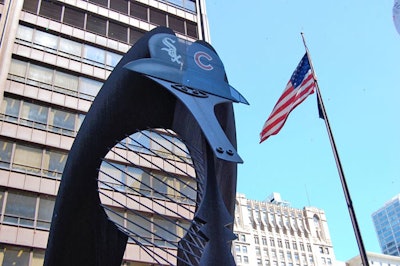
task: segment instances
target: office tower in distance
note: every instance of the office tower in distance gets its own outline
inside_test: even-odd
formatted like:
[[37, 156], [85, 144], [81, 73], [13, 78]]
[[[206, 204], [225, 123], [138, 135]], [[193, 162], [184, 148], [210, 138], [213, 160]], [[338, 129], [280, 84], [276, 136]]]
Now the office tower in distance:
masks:
[[[209, 35], [204, 1], [184, 0], [63, 0], [57, 1], [35, 0], [0, 0], [0, 243], [0, 265], [42, 265], [49, 232], [53, 208], [64, 166], [71, 146], [82, 122], [100, 88], [122, 56], [144, 33], [160, 25], [169, 27], [181, 38], [191, 41], [199, 39], [209, 41]], [[103, 201], [110, 217], [119, 224], [127, 224], [126, 219], [133, 215], [113, 202], [117, 190], [125, 189], [121, 184], [129, 179], [127, 173], [136, 178], [131, 187], [132, 194], [145, 194], [158, 199], [160, 204], [167, 205], [166, 195], [185, 205], [184, 213], [170, 212], [174, 225], [167, 223], [156, 214], [142, 206], [140, 210], [141, 214], [137, 219], [146, 223], [146, 227], [130, 224], [132, 231], [142, 231], [141, 237], [136, 237], [136, 243], [156, 243], [160, 246], [169, 248], [174, 252], [173, 240], [169, 240], [165, 233], [158, 239], [148, 232], [160, 231], [159, 224], [181, 236], [181, 227], [173, 227], [185, 223], [185, 218], [193, 216], [195, 194], [190, 188], [196, 187], [196, 180], [184, 175], [194, 175], [191, 159], [185, 152], [185, 146], [168, 129], [141, 133], [126, 138], [123, 143], [113, 149], [119, 151], [128, 146], [141, 156], [134, 167], [114, 154], [107, 155], [99, 177], [99, 185]], [[124, 265], [150, 265], [156, 262], [142, 249], [130, 241], [124, 256]], [[164, 177], [165, 172], [172, 172], [181, 178]], [[148, 189], [149, 184], [157, 189], [157, 193]], [[166, 159], [175, 166], [165, 164]], [[193, 196], [182, 199], [183, 194]]]
[[400, 256], [400, 194], [394, 197], [390, 200], [384, 204], [384, 206], [373, 213], [372, 216], [373, 221], [378, 238], [381, 250], [384, 254], [396, 256]]
[[336, 261], [325, 214], [323, 210], [312, 207], [305, 207], [302, 209], [298, 209], [290, 207], [289, 203], [282, 200], [279, 193], [273, 193], [269, 199], [265, 201], [259, 201], [248, 199], [242, 194], [238, 194], [236, 200], [234, 231], [238, 238], [233, 242], [232, 251], [235, 257], [237, 265], [286, 265], [290, 266], [297, 265], [335, 265]]

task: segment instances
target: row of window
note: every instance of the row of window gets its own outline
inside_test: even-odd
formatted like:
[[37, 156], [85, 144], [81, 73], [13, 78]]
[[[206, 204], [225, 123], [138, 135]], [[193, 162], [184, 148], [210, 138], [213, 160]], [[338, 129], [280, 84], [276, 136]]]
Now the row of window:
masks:
[[[135, 3], [134, 1], [122, 0], [89, 0], [89, 2], [95, 3], [95, 4], [118, 11], [125, 14], [130, 14], [129, 10], [134, 8]], [[172, 4], [185, 9], [185, 10], [195, 12], [196, 10], [195, 0], [165, 0], [165, 2]]]
[[0, 139], [0, 167], [4, 169], [11, 169], [27, 173], [44, 176], [46, 177], [60, 179], [64, 168], [67, 157], [67, 153], [56, 150], [49, 149], [36, 146], [12, 142], [8, 140]]
[[57, 108], [44, 106], [36, 103], [17, 99], [5, 96], [0, 107], [0, 119], [5, 121], [19, 124], [38, 129], [69, 136], [75, 136], [84, 118], [84, 114], [79, 114]]
[[[38, 195], [32, 192], [16, 190], [11, 190], [7, 191], [1, 188], [0, 189], [0, 222], [4, 224], [9, 224], [40, 229], [49, 230], [54, 206], [55, 201], [55, 197], [44, 195]], [[7, 265], [6, 263], [1, 265]]]
[[17, 265], [42, 266], [44, 263], [45, 250], [31, 249], [25, 247], [0, 244], [0, 265]]
[[[293, 258], [296, 262], [300, 261], [300, 255], [303, 262], [307, 262], [307, 256], [305, 253], [299, 254], [298, 252], [294, 252], [292, 258], [292, 252], [290, 251], [286, 251], [286, 258], [291, 261]], [[269, 254], [268, 249], [264, 248], [263, 251], [263, 257], [268, 258], [277, 259], [277, 251], [274, 249], [273, 248]], [[278, 252], [279, 254], [279, 258], [280, 260], [284, 260], [285, 258], [285, 253], [283, 250], [279, 250]], [[261, 256], [261, 252], [260, 247], [256, 247], [255, 249], [256, 253], [257, 256]], [[312, 262], [314, 261], [314, 258], [312, 254], [309, 254], [309, 261]]]
[[149, 245], [153, 243], [161, 246], [176, 247], [178, 241], [183, 237], [190, 225], [190, 222], [180, 219], [165, 217], [151, 213], [142, 212], [105, 207], [108, 217], [115, 223], [120, 226], [123, 230], [127, 232], [130, 238], [130, 242], [137, 241], [145, 245]]
[[37, 65], [36, 64], [15, 59], [12, 59], [9, 74], [9, 79], [24, 83], [26, 84], [61, 93], [71, 96], [80, 98], [92, 101], [97, 94], [103, 84], [103, 83], [81, 76], [72, 75], [58, 70]]
[[[266, 237], [262, 236], [261, 238], [263, 246], [269, 245], [273, 247], [277, 246], [281, 248], [283, 247], [283, 242], [280, 238], [275, 241], [274, 237], [269, 239], [269, 244]], [[285, 240], [285, 246], [287, 249], [291, 249], [298, 250], [300, 246], [300, 250], [302, 251], [305, 251], [305, 247], [304, 243], [300, 242], [298, 246], [297, 241], [293, 241], [291, 246], [289, 241], [287, 240]], [[260, 239], [258, 235], [254, 235], [254, 243], [256, 244], [260, 244]], [[312, 252], [312, 249], [310, 244], [307, 244], [307, 250], [308, 252]]]
[[[259, 207], [254, 210], [252, 209], [251, 205], [248, 205], [248, 216], [251, 222], [252, 220], [254, 227], [267, 225], [270, 230], [272, 230], [270, 226], [280, 227], [284, 230], [290, 229], [290, 233], [294, 235], [294, 230], [299, 231], [298, 234], [302, 234], [300, 233], [303, 232], [307, 235], [303, 223], [302, 215], [298, 213], [298, 220], [293, 212], [290, 213], [290, 218], [287, 211], [281, 212], [279, 209], [274, 212], [273, 208], [270, 208], [268, 213], [265, 209], [263, 211], [259, 211]], [[275, 229], [279, 230], [278, 228]]]
[[72, 59], [109, 70], [113, 70], [122, 57], [121, 55], [89, 45], [78, 42], [36, 29], [27, 26], [19, 25], [16, 36], [18, 43], [27, 44], [38, 49]]
[[170, 176], [160, 172], [148, 171], [134, 167], [121, 164], [103, 161], [99, 172], [99, 187], [106, 189], [111, 189], [132, 194], [138, 194], [153, 198], [158, 198], [194, 204], [196, 197], [196, 181], [187, 177], [179, 176]]
[[[44, 16], [54, 20], [107, 37], [131, 44], [133, 44], [145, 33], [138, 29], [101, 16], [90, 13], [83, 10], [65, 5], [61, 2], [57, 2], [41, 0], [24, 0], [23, 10]], [[198, 38], [196, 23], [184, 19], [150, 7], [134, 2], [129, 2], [130, 10], [129, 15], [153, 24], [162, 26], [166, 26], [177, 32], [196, 38]]]

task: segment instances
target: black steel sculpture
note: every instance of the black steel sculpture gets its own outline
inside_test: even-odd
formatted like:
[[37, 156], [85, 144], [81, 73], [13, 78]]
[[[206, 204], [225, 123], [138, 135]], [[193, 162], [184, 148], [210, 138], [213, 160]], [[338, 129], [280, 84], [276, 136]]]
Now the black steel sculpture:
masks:
[[[118, 142], [137, 132], [145, 135], [156, 134], [161, 128], [163, 132], [174, 132], [187, 146], [195, 170], [196, 190], [193, 208], [187, 207], [192, 213], [193, 218], [185, 229], [185, 234], [180, 236], [176, 243], [149, 231], [174, 249], [164, 251], [167, 257], [175, 257], [177, 265], [235, 265], [230, 249], [230, 243], [234, 238], [232, 228], [236, 186], [236, 166], [242, 161], [236, 151], [236, 136], [232, 102], [248, 103], [240, 94], [228, 84], [222, 62], [212, 47], [201, 40], [193, 43], [177, 38], [169, 28], [159, 27], [146, 34], [128, 51], [115, 68], [95, 99], [82, 125], [71, 149], [64, 171], [55, 206], [45, 258], [45, 265], [107, 265], [121, 265], [128, 238], [154, 258], [154, 264], [171, 264], [170, 260], [166, 259], [149, 246], [156, 243], [146, 243], [141, 235], [129, 228], [128, 224], [134, 225], [141, 230], [145, 230], [137, 221], [124, 217], [123, 225], [108, 218], [113, 212], [99, 199], [110, 195], [99, 189], [99, 185], [107, 185], [98, 178], [106, 156]], [[139, 203], [140, 199], [147, 196], [155, 207], [160, 201], [139, 190], [134, 190], [122, 182], [123, 190], [108, 185], [113, 193], [120, 193], [130, 201]], [[168, 222], [173, 222], [171, 217], [181, 215], [168, 209], [172, 216], [159, 215]], [[125, 203], [115, 202], [136, 217], [138, 212], [128, 208]], [[158, 231], [167, 230], [150, 219], [141, 217], [142, 221], [153, 222]], [[164, 159], [163, 164], [172, 162], [168, 159]], [[135, 162], [125, 158], [127, 164]], [[153, 157], [158, 155], [149, 150]], [[174, 239], [178, 236], [170, 232]], [[155, 162], [151, 167], [158, 167]], [[192, 174], [185, 172], [188, 177]]]

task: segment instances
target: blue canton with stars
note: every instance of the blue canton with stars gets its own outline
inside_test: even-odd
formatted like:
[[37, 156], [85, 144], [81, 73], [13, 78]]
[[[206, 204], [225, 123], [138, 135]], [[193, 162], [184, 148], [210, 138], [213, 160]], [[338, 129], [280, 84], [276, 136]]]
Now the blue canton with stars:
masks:
[[294, 72], [291, 77], [290, 80], [294, 88], [297, 88], [303, 81], [305, 77], [305, 76], [310, 69], [310, 66], [307, 55], [306, 53], [301, 60], [299, 64]]

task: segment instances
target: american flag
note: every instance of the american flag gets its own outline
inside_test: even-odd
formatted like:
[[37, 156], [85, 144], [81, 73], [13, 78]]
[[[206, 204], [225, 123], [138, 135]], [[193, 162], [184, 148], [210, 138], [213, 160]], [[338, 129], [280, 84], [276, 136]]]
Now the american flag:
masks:
[[291, 77], [283, 93], [276, 104], [269, 117], [265, 123], [260, 134], [260, 143], [267, 139], [269, 136], [277, 134], [283, 126], [287, 119], [291, 111], [299, 104], [305, 100], [308, 95], [314, 93], [315, 87], [315, 82], [308, 58], [306, 53], [301, 60], [299, 64], [294, 72]]

